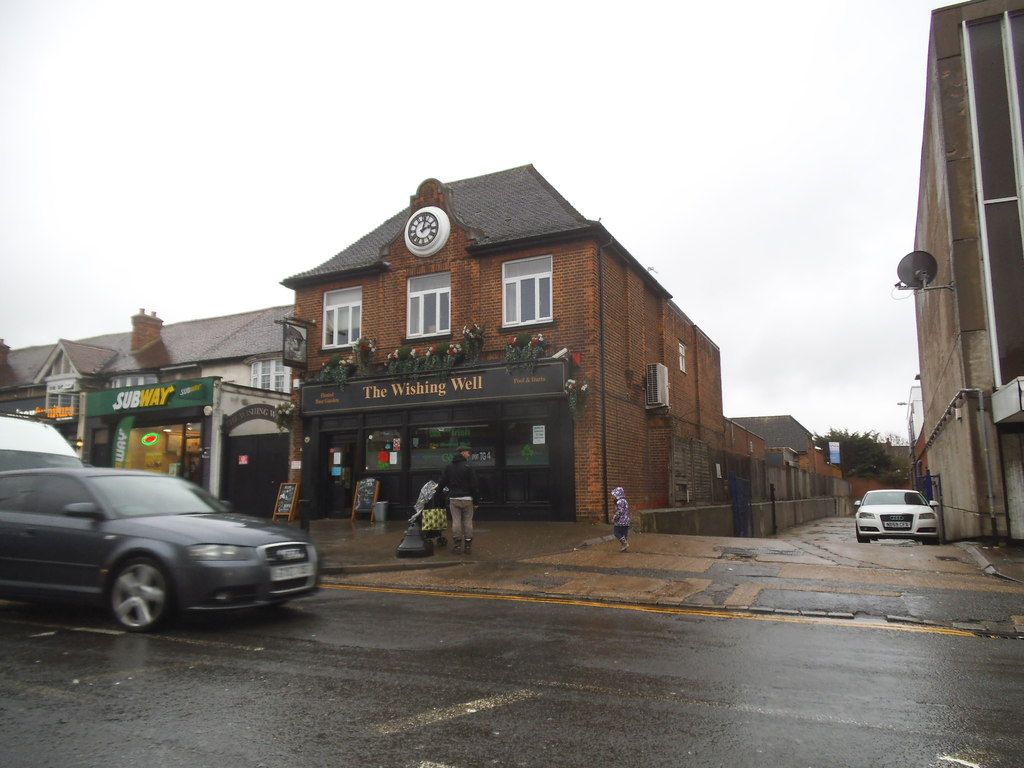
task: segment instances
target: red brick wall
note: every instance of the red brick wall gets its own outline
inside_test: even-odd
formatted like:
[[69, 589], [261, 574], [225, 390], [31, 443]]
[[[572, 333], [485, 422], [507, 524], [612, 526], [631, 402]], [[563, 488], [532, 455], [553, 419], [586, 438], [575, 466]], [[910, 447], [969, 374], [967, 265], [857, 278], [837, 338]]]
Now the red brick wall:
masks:
[[[724, 445], [719, 349], [656, 288], [637, 264], [606, 249], [598, 250], [598, 242], [591, 238], [480, 256], [468, 254], [469, 240], [453, 218], [451, 236], [441, 252], [424, 260], [409, 253], [400, 234], [390, 247], [388, 270], [297, 289], [295, 316], [318, 321], [309, 336], [310, 372], [314, 373], [336, 350], [322, 350], [322, 298], [325, 291], [359, 285], [363, 286], [363, 335], [377, 342], [377, 362], [406, 341], [406, 285], [410, 276], [437, 271], [451, 271], [451, 341], [462, 342], [462, 327], [472, 321], [485, 327], [484, 359], [502, 360], [506, 341], [517, 329], [502, 329], [502, 263], [544, 254], [553, 256], [554, 322], [528, 328], [544, 334], [551, 354], [564, 347], [579, 358], [569, 375], [591, 387], [587, 405], [574, 427], [577, 519], [606, 521], [609, 489], [622, 484], [634, 509], [668, 507], [671, 457], [675, 437], [700, 439], [718, 448]], [[645, 408], [646, 364], [663, 362], [669, 369], [671, 406], [666, 413]], [[678, 371], [678, 341], [687, 344], [687, 373]], [[301, 428], [297, 420], [293, 435], [293, 457], [301, 448]], [[599, 302], [603, 280], [604, 302]]]

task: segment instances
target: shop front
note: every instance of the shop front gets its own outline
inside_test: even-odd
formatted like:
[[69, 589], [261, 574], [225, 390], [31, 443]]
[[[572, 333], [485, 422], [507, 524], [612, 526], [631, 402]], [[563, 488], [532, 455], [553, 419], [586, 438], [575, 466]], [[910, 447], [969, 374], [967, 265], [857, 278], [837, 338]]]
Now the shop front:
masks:
[[210, 488], [209, 435], [216, 378], [203, 378], [92, 392], [86, 398], [86, 453], [84, 460], [92, 465], [144, 470], [179, 476]]
[[480, 519], [575, 520], [573, 428], [564, 393], [566, 365], [558, 360], [539, 362], [534, 369], [508, 369], [503, 365], [485, 365], [442, 376], [359, 378], [342, 385], [305, 385], [301, 391], [301, 409], [303, 417], [302, 479], [304, 499], [309, 502], [311, 515], [319, 517], [350, 517], [355, 485], [366, 477], [379, 481], [379, 500], [389, 502], [389, 517], [409, 517], [422, 485], [438, 478], [460, 444], [468, 444], [481, 492]]

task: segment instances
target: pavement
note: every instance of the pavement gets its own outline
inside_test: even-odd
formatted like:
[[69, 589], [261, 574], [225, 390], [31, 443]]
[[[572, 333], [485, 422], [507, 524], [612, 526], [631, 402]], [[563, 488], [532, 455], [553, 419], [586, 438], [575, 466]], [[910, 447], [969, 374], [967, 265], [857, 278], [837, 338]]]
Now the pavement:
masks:
[[310, 531], [321, 552], [324, 583], [360, 587], [479, 593], [580, 601], [917, 624], [943, 624], [933, 616], [914, 615], [916, 601], [904, 601], [908, 591], [942, 590], [969, 602], [974, 591], [989, 593], [1002, 604], [1016, 605], [1016, 609], [946, 623], [971, 632], [1024, 637], [1024, 547], [968, 542], [930, 546], [902, 540], [856, 544], [851, 518], [825, 518], [786, 530], [771, 539], [738, 538], [632, 533], [629, 550], [621, 553], [608, 525], [588, 523], [482, 521], [476, 522], [472, 556], [451, 554], [450, 530], [444, 532], [449, 546], [435, 546], [432, 556], [398, 557], [399, 544], [418, 552], [421, 544], [415, 533], [407, 540], [407, 520], [326, 519], [310, 521]]

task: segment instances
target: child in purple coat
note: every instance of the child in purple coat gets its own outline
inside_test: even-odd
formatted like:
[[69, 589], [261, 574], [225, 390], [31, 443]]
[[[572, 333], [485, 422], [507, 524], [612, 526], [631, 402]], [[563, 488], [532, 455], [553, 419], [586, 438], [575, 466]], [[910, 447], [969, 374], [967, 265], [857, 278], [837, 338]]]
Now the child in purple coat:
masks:
[[619, 540], [620, 544], [620, 551], [625, 552], [629, 546], [628, 537], [631, 523], [629, 503], [625, 496], [625, 490], [620, 486], [613, 489], [611, 493], [612, 497], [616, 499], [616, 505], [613, 519], [614, 533], [615, 538]]

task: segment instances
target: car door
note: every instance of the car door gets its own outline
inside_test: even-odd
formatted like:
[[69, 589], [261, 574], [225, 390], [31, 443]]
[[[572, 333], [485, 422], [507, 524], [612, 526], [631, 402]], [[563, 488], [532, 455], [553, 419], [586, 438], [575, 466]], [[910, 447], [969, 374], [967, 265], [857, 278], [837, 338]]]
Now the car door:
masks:
[[33, 515], [34, 494], [38, 483], [36, 476], [11, 474], [0, 477], [0, 588], [8, 595], [29, 577], [29, 570], [25, 556], [26, 523]]
[[63, 510], [71, 503], [97, 502], [81, 478], [59, 474], [36, 474], [31, 476], [37, 484], [29, 492], [29, 509], [16, 512], [13, 543], [16, 548], [14, 579], [18, 589], [29, 595], [93, 600], [102, 596], [102, 567], [118, 538], [105, 531], [106, 521], [66, 515]]

